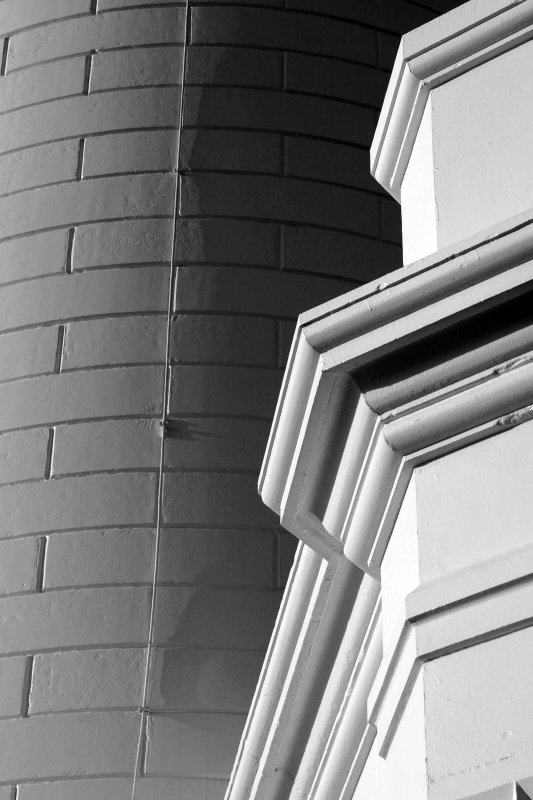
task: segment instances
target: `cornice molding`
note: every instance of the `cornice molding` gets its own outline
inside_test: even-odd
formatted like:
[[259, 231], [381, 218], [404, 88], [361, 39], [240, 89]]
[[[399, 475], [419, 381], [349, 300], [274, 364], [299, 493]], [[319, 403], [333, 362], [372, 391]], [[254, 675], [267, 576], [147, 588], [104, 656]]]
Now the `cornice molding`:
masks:
[[381, 185], [399, 201], [401, 185], [430, 91], [434, 88], [493, 58], [533, 37], [533, 0], [483, 0], [465, 4], [431, 23], [404, 36], [401, 43], [371, 149], [371, 172]]

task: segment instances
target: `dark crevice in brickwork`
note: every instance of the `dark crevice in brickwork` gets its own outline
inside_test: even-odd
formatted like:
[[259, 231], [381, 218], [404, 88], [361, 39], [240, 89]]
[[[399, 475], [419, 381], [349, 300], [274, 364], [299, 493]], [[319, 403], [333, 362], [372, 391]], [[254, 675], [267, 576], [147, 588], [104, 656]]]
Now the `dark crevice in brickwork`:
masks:
[[36, 577], [36, 592], [40, 593], [43, 591], [44, 577], [45, 565], [47, 542], [47, 537], [41, 537], [39, 541], [38, 558]]
[[2, 54], [0, 69], [0, 75], [5, 76], [7, 68], [8, 54], [9, 53], [10, 37], [6, 37], [4, 40]]
[[30, 698], [32, 683], [34, 662], [34, 655], [29, 655], [26, 660], [23, 684], [21, 707], [20, 715], [27, 718], [29, 710]]
[[72, 274], [72, 266], [73, 250], [75, 231], [75, 227], [70, 227], [68, 235], [67, 247], [66, 260], [66, 264], [65, 269], [67, 274]]
[[83, 179], [83, 168], [85, 145], [86, 141], [85, 138], [81, 138], [79, 143], [78, 154], [77, 166], [76, 171], [76, 177], [79, 182]]
[[50, 479], [51, 473], [53, 450], [55, 433], [55, 429], [53, 427], [49, 429], [49, 432], [46, 453], [45, 472], [44, 476], [45, 480]]

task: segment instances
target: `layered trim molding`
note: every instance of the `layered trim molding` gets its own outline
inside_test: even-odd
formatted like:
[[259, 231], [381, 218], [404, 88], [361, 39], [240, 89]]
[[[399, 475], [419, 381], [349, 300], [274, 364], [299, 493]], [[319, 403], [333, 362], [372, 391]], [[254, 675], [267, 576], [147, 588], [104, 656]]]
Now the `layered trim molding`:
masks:
[[371, 150], [371, 170], [376, 179], [399, 201], [401, 185], [430, 91], [440, 85], [516, 46], [533, 37], [533, 0], [478, 0], [464, 5], [403, 37]]
[[[508, 227], [464, 243], [458, 251], [441, 252], [306, 313], [300, 317], [260, 479], [260, 495], [301, 543], [228, 790], [227, 800], [350, 800], [371, 750], [385, 755], [423, 661], [532, 623], [531, 584], [525, 577], [532, 552], [511, 555], [505, 571], [498, 562], [498, 587], [490, 565], [422, 587], [407, 598], [405, 613], [391, 648], [381, 654], [380, 565], [414, 467], [533, 418], [533, 311], [529, 320], [528, 294], [533, 292], [533, 221], [524, 215]], [[419, 348], [440, 354], [442, 343], [459, 338], [454, 356], [426, 358], [426, 368], [417, 369]], [[475, 619], [489, 621], [483, 629], [470, 625], [473, 604], [485, 605]], [[484, 341], [461, 340], [462, 331], [485, 329]], [[397, 362], [389, 381], [384, 366]], [[442, 626], [442, 616], [452, 614], [453, 624]]]

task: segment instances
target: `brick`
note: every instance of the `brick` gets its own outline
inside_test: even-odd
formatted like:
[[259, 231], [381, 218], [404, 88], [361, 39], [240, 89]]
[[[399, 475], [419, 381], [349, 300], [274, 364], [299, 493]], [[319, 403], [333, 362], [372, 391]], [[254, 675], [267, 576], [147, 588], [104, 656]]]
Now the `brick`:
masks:
[[0, 780], [8, 782], [18, 780], [22, 774], [26, 780], [94, 773], [102, 775], [129, 772], [134, 761], [138, 734], [138, 716], [133, 713], [108, 713], [96, 712], [91, 714], [74, 714], [36, 717], [16, 720], [0, 721], [0, 749], [4, 756], [0, 768]]
[[353, 233], [362, 233], [373, 236], [379, 236], [379, 211], [377, 199], [367, 194], [351, 189], [286, 178], [265, 176], [245, 176], [206, 174], [196, 174], [182, 177], [181, 212], [185, 215], [255, 217], [293, 223], [300, 223], [340, 229]]
[[175, 649], [157, 649], [154, 653], [150, 677], [149, 706], [156, 710], [161, 709], [167, 711], [203, 711], [228, 712], [246, 714], [249, 708], [258, 679], [264, 656], [260, 653], [234, 651]]
[[375, 130], [375, 112], [370, 109], [327, 98], [307, 96], [303, 94], [285, 93], [266, 89], [259, 92], [250, 88], [186, 87], [184, 94], [184, 125], [192, 127], [242, 128], [313, 136], [369, 146]]
[[0, 435], [0, 483], [4, 483], [28, 480], [44, 477], [49, 437], [49, 429], [45, 428], [11, 432]]
[[[132, 786], [132, 778], [122, 778], [63, 780], [59, 782], [40, 782], [36, 784], [19, 784], [18, 800], [73, 800], [74, 796], [78, 800], [131, 800]], [[169, 798], [182, 797], [188, 800], [223, 800], [228, 782], [219, 780], [179, 778], [141, 778], [137, 781], [136, 800], [169, 800]], [[0, 795], [1, 800], [5, 799]]]
[[286, 269], [305, 270], [309, 272], [328, 273], [339, 278], [343, 277], [357, 283], [373, 279], [400, 267], [402, 263], [401, 249], [397, 245], [376, 240], [370, 240], [335, 232], [324, 231], [294, 226], [284, 228], [284, 265]]
[[171, 358], [180, 363], [202, 363], [233, 364], [263, 366], [276, 366], [276, 324], [271, 320], [254, 318], [204, 315], [181, 315], [172, 322]]
[[211, 84], [242, 85], [273, 88], [282, 88], [283, 82], [283, 54], [279, 52], [239, 47], [204, 47], [192, 47], [188, 50], [186, 70], [186, 82], [190, 84]]
[[182, 714], [153, 715], [148, 719], [147, 734], [146, 774], [171, 775], [189, 777], [229, 777], [245, 721], [245, 715], [207, 714]]
[[370, 174], [368, 151], [344, 144], [332, 143], [300, 137], [286, 137], [286, 173], [290, 176], [337, 183], [378, 192], [382, 192], [381, 188]]
[[295, 328], [294, 322], [287, 322], [283, 321], [279, 323], [279, 366], [284, 367], [286, 366], [294, 336]]
[[116, 133], [86, 138], [83, 166], [83, 177], [89, 177], [106, 174], [151, 171], [171, 171], [176, 163], [177, 132], [173, 130], [152, 130], [124, 133]]
[[5, 75], [2, 81], [2, 91], [0, 95], [0, 113], [23, 107], [29, 105], [68, 96], [82, 93], [85, 79], [85, 58], [70, 59], [67, 66], [61, 61], [38, 66]]
[[155, 477], [150, 474], [121, 473], [91, 475], [72, 478], [65, 478], [41, 482], [5, 486], [0, 489], [0, 507], [1, 511], [0, 538], [4, 538], [42, 532], [120, 525], [149, 525], [154, 523], [155, 503]]
[[0, 335], [0, 381], [53, 372], [54, 371], [58, 345], [58, 329], [54, 326]]
[[286, 53], [286, 88], [291, 91], [315, 94], [367, 104], [380, 111], [390, 75], [372, 67], [294, 53]]
[[180, 85], [182, 76], [182, 47], [144, 47], [140, 49], [116, 50], [96, 53], [93, 58], [90, 85], [91, 92], [127, 87], [137, 87], [155, 85]]
[[167, 473], [164, 480], [163, 517], [166, 526], [181, 525], [198, 525], [204, 527], [227, 527], [240, 526], [264, 528], [276, 527], [277, 519], [271, 511], [265, 507], [257, 496], [256, 477], [247, 475], [208, 473]]
[[28, 107], [4, 114], [0, 134], [0, 152], [5, 152], [51, 141], [134, 128], [171, 127], [178, 123], [180, 92], [178, 87], [133, 90], [129, 89], [86, 96], [78, 96], [51, 101], [42, 105]]
[[39, 556], [40, 543], [38, 539], [32, 537], [18, 540], [0, 542], [0, 595], [7, 595], [12, 593], [34, 591], [36, 587], [36, 579]]
[[181, 167], [193, 171], [198, 169], [203, 170], [239, 172], [255, 172], [280, 174], [282, 165], [282, 136], [244, 131], [204, 130], [185, 130], [182, 135]]
[[70, 323], [66, 326], [63, 354], [62, 369], [67, 370], [109, 364], [159, 363], [165, 360], [166, 330], [166, 320], [160, 316], [136, 316], [82, 321]]
[[68, 230], [56, 230], [48, 232], [37, 234], [0, 242], [0, 283], [22, 280], [37, 276], [64, 272], [67, 254]]
[[76, 229], [73, 246], [72, 265], [74, 270], [98, 267], [137, 264], [158, 264], [169, 265], [172, 246], [172, 219], [139, 219], [86, 225]]
[[173, 469], [199, 469], [204, 468], [234, 470], [259, 470], [265, 451], [271, 422], [258, 420], [206, 418], [191, 417], [190, 419], [181, 417], [172, 421], [171, 429], [165, 440], [165, 465]]
[[131, 645], [145, 645], [148, 628], [149, 606], [149, 591], [145, 588], [120, 587], [37, 593], [3, 597], [0, 602], [1, 651], [6, 654], [66, 648]]
[[[84, 53], [129, 47], [170, 44], [182, 41], [184, 12], [182, 7], [165, 7], [153, 9], [137, 9], [120, 11], [116, 13], [82, 16], [72, 19], [60, 19], [44, 27], [32, 28], [13, 37], [10, 43], [9, 68], [11, 70], [32, 64]], [[88, 6], [89, 0], [84, 1]]]
[[[23, 656], [4, 658], [0, 658], [0, 685], [2, 688], [0, 695], [0, 717], [17, 716], [21, 713], [27, 666], [27, 658]], [[3, 800], [1, 793], [0, 795], [1, 800]]]
[[265, 651], [273, 628], [281, 597], [279, 592], [268, 591], [234, 590], [215, 588], [167, 587], [161, 585], [157, 592], [155, 631], [155, 641], [160, 646], [186, 646], [222, 649], [230, 648]]
[[[258, 368], [207, 366], [198, 367], [188, 366], [176, 366], [172, 367], [169, 410], [172, 415], [196, 413], [200, 414], [237, 415], [269, 418], [273, 415], [281, 383], [281, 373], [277, 370]], [[2, 396], [0, 386], [0, 401]]]
[[401, 213], [400, 207], [398, 203], [392, 199], [384, 198], [381, 202], [382, 232], [383, 237], [388, 240], [396, 243], [401, 244], [402, 240]]
[[29, 714], [79, 710], [94, 710], [102, 708], [134, 708], [142, 703], [141, 697], [146, 655], [145, 649], [114, 649], [62, 652], [37, 655], [34, 659], [29, 708]]
[[113, 269], [77, 274], [54, 275], [38, 281], [14, 284], [5, 288], [0, 295], [0, 331], [63, 320], [96, 315], [145, 313], [166, 311], [168, 291], [168, 269], [146, 268]]
[[76, 176], [78, 158], [79, 142], [75, 140], [70, 140], [65, 142], [57, 142], [50, 144], [41, 145], [0, 156], [0, 194], [20, 191], [52, 183], [75, 180]]
[[128, 367], [85, 372], [74, 372], [28, 379], [11, 383], [0, 384], [0, 404], [3, 410], [0, 429], [9, 430], [27, 426], [43, 425], [87, 418], [141, 415], [160, 415], [161, 409], [163, 368], [147, 367]]
[[246, 264], [257, 266], [278, 267], [280, 263], [280, 239], [279, 226], [275, 224], [240, 220], [206, 220], [181, 218], [178, 220], [176, 250], [180, 263]]
[[191, 20], [191, 43], [196, 44], [225, 44], [263, 47], [312, 53], [323, 56], [330, 56], [369, 63], [375, 63], [375, 50], [374, 41], [364, 29], [359, 29], [330, 18], [313, 16], [306, 17], [286, 11], [248, 8], [244, 9], [226, 8], [193, 8]]
[[110, 529], [54, 534], [48, 537], [43, 586], [47, 589], [105, 584], [143, 583], [152, 581], [154, 542], [154, 535], [151, 529]]
[[250, 271], [243, 268], [211, 267], [180, 267], [177, 280], [176, 303], [177, 309], [183, 311], [243, 312], [251, 314], [271, 314], [276, 316], [296, 318], [305, 308], [310, 308], [348, 291], [358, 284], [353, 280], [339, 280], [308, 275], [281, 273], [273, 273], [267, 270], [256, 270]]
[[256, 532], [234, 530], [180, 529], [164, 529], [161, 534], [158, 579], [161, 583], [194, 584], [216, 586], [243, 586], [273, 588], [274, 562], [273, 537], [269, 532], [262, 531]]
[[2, 34], [11, 33], [16, 30], [30, 26], [39, 25], [63, 17], [75, 16], [79, 14], [88, 13], [90, 9], [90, 0], [47, 0], [46, 4], [37, 0], [4, 0], [2, 8], [2, 21], [1, 28]]
[[0, 198], [0, 237], [12, 236], [61, 225], [89, 222], [97, 219], [118, 218], [129, 216], [172, 216], [174, 204], [173, 182], [171, 175], [141, 175], [122, 177], [105, 177], [35, 189], [31, 192]]
[[159, 420], [134, 420], [126, 419], [73, 424], [56, 427], [52, 464], [52, 472], [54, 476], [71, 473], [98, 471], [156, 468], [159, 462], [161, 435]]

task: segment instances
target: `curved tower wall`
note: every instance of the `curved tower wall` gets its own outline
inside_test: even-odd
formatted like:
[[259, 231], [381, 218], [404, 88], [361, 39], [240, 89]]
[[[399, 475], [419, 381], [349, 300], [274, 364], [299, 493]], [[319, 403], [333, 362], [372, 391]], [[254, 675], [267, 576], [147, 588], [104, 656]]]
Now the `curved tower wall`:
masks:
[[303, 0], [185, 4], [128, 0], [2, 0], [0, 11], [3, 56], [0, 83], [0, 634], [0, 799], [37, 800], [221, 799], [279, 602], [292, 547], [256, 495], [255, 483], [297, 313], [401, 264], [399, 213], [368, 176], [367, 152], [399, 32], [427, 21], [442, 3], [341, 1]]

